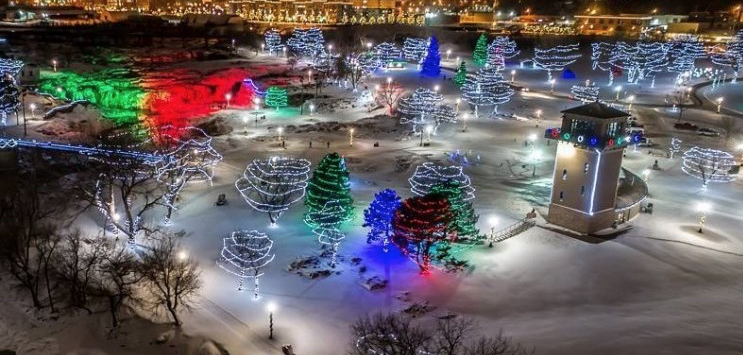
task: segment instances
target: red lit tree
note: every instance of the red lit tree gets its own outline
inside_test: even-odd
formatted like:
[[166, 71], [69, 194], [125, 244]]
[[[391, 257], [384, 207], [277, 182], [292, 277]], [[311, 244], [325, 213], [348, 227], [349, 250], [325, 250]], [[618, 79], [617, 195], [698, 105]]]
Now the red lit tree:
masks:
[[428, 273], [431, 252], [436, 243], [445, 240], [449, 234], [451, 223], [454, 217], [447, 198], [441, 195], [432, 194], [427, 196], [407, 198], [396, 211], [392, 221], [393, 234], [393, 242], [406, 254], [412, 256], [420, 268], [422, 274]]

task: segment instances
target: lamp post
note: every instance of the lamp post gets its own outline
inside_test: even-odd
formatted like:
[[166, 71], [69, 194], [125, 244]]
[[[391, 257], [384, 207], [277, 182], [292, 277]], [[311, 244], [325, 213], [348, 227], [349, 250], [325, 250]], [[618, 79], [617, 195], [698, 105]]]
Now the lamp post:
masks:
[[634, 95], [630, 95], [627, 99], [629, 103], [628, 110], [630, 110], [632, 109], [632, 105], [635, 98], [635, 96]]
[[276, 311], [277, 307], [273, 302], [267, 304], [266, 309], [266, 310], [269, 314], [269, 339], [273, 339], [273, 313]]
[[460, 58], [458, 55], [455, 60], [455, 63], [462, 63], [460, 62]]
[[350, 128], [349, 133], [349, 144], [352, 148], [353, 147], [353, 143], [354, 133], [355, 129], [354, 128]]
[[461, 101], [461, 99], [459, 98], [458, 97], [455, 101], [455, 105], [456, 113], [460, 113], [459, 112]]
[[537, 126], [539, 125], [539, 122], [541, 119], [542, 110], [541, 109], [537, 109], [539, 110], [536, 110]]
[[551, 85], [550, 93], [553, 94], [554, 94], [554, 88], [556, 81], [556, 79], [552, 78], [554, 79], [550, 79], [550, 87]]
[[489, 243], [488, 247], [492, 249], [494, 241], [495, 235], [495, 226], [496, 226], [498, 222], [498, 218], [495, 216], [491, 216], [488, 220], [490, 227]]
[[55, 59], [52, 60], [53, 68], [54, 72], [58, 71], [57, 70], [57, 60]]
[[258, 111], [260, 107], [260, 99], [256, 97], [254, 98], [253, 99], [253, 106], [254, 110], [253, 113], [255, 117], [255, 122], [256, 128], [258, 125]]
[[447, 49], [446, 53], [447, 57], [446, 56], [447, 62], [450, 58], [450, 54], [451, 56], [452, 51], [451, 49]]
[[187, 259], [188, 257], [188, 253], [186, 251], [182, 250], [178, 252], [177, 256], [180, 261], [183, 261]]
[[619, 101], [620, 94], [623, 86], [619, 85], [617, 86], [616, 86], [614, 90], [615, 90], [616, 94], [615, 100], [618, 101]]
[[310, 111], [310, 115], [313, 116], [314, 114], [315, 106], [312, 102], [309, 106]]
[[430, 143], [431, 139], [431, 135], [433, 131], [433, 127], [429, 125], [427, 126], [426, 127], [427, 139], [427, 143]]
[[711, 207], [710, 203], [706, 202], [701, 202], [697, 204], [696, 208], [697, 210], [700, 214], [700, 218], [698, 224], [698, 233], [703, 233], [703, 228], [706, 221], [706, 215], [710, 209]]
[[333, 45], [331, 44], [328, 45], [329, 56], [332, 56], [332, 51]]
[[435, 85], [434, 88], [434, 92], [438, 93], [439, 89], [440, 91], [440, 87], [439, 85]]
[[227, 108], [229, 108], [230, 104], [230, 103], [232, 96], [230, 93], [226, 93], [225, 95], [225, 99], [227, 103], [226, 109]]
[[278, 127], [279, 141], [283, 141], [283, 132], [284, 128], [282, 127]]
[[716, 100], [717, 104], [717, 112], [718, 114], [721, 113], [721, 106], [724, 99], [725, 98], [721, 97]]
[[513, 84], [515, 82], [515, 78], [516, 70], [511, 70], [511, 83]]
[[287, 54], [287, 49], [286, 47], [282, 47], [283, 55], [286, 56]]
[[650, 171], [649, 169], [644, 169], [642, 175], [643, 173], [643, 179], [645, 183], [648, 183], [649, 179]]
[[261, 50], [262, 52], [265, 51], [265, 44], [262, 43], [261, 46]]
[[29, 105], [30, 111], [31, 109], [32, 119], [35, 119], [35, 111], [36, 107], [37, 107], [35, 103], [32, 103]]
[[462, 132], [466, 132], [467, 126], [467, 120], [469, 115], [466, 112], [463, 116], [463, 127]]

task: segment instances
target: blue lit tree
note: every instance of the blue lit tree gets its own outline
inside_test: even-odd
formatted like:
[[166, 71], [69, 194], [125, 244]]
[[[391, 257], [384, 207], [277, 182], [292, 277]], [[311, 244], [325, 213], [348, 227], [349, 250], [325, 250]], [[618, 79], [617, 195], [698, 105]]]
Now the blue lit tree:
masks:
[[439, 51], [439, 47], [438, 42], [435, 37], [431, 37], [428, 49], [428, 52], [422, 64], [421, 74], [428, 76], [438, 76], [441, 70], [440, 67], [440, 63], [441, 59]]
[[387, 252], [388, 248], [392, 219], [397, 209], [401, 203], [401, 199], [393, 189], [385, 189], [376, 193], [374, 199], [369, 206], [364, 212], [364, 227], [370, 227], [367, 237], [367, 243], [378, 240], [382, 240], [384, 251]]

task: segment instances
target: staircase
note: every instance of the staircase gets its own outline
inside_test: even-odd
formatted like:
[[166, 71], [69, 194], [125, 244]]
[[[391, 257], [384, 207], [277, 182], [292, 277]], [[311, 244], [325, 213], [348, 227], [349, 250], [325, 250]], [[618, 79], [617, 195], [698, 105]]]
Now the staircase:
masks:
[[537, 224], [535, 218], [524, 218], [510, 226], [497, 232], [492, 236], [491, 241], [493, 243], [498, 243], [515, 236], [531, 228]]

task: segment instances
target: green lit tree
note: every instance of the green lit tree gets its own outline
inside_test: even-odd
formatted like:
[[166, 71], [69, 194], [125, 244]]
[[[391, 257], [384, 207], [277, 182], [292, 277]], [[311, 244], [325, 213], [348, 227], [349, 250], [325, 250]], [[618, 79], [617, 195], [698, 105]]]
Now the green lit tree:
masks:
[[283, 107], [288, 106], [288, 95], [286, 89], [275, 86], [270, 86], [267, 91], [265, 98], [265, 105], [274, 108], [278, 110]]
[[458, 69], [454, 78], [454, 82], [457, 86], [461, 87], [465, 82], [467, 78], [467, 73], [466, 66], [464, 61], [462, 61]]
[[487, 61], [487, 50], [488, 44], [486, 34], [482, 33], [477, 42], [475, 49], [473, 53], [473, 61], [478, 65], [483, 66]]
[[[346, 166], [345, 161], [338, 153], [330, 153], [323, 158], [315, 169], [306, 189], [305, 204], [308, 209], [308, 214], [318, 212], [323, 210], [329, 202], [336, 204], [336, 206], [343, 210], [343, 219], [349, 218], [353, 213], [353, 202], [350, 192], [350, 188], [349, 173]], [[308, 222], [313, 229], [315, 226]]]
[[450, 180], [445, 182], [440, 183], [433, 186], [429, 194], [442, 196], [448, 200], [453, 216], [450, 227], [457, 234], [457, 238], [461, 239], [464, 238], [469, 239], [478, 237], [479, 231], [476, 226], [479, 216], [476, 214], [471, 201], [466, 200], [462, 190], [462, 185], [458, 182], [454, 180]]

